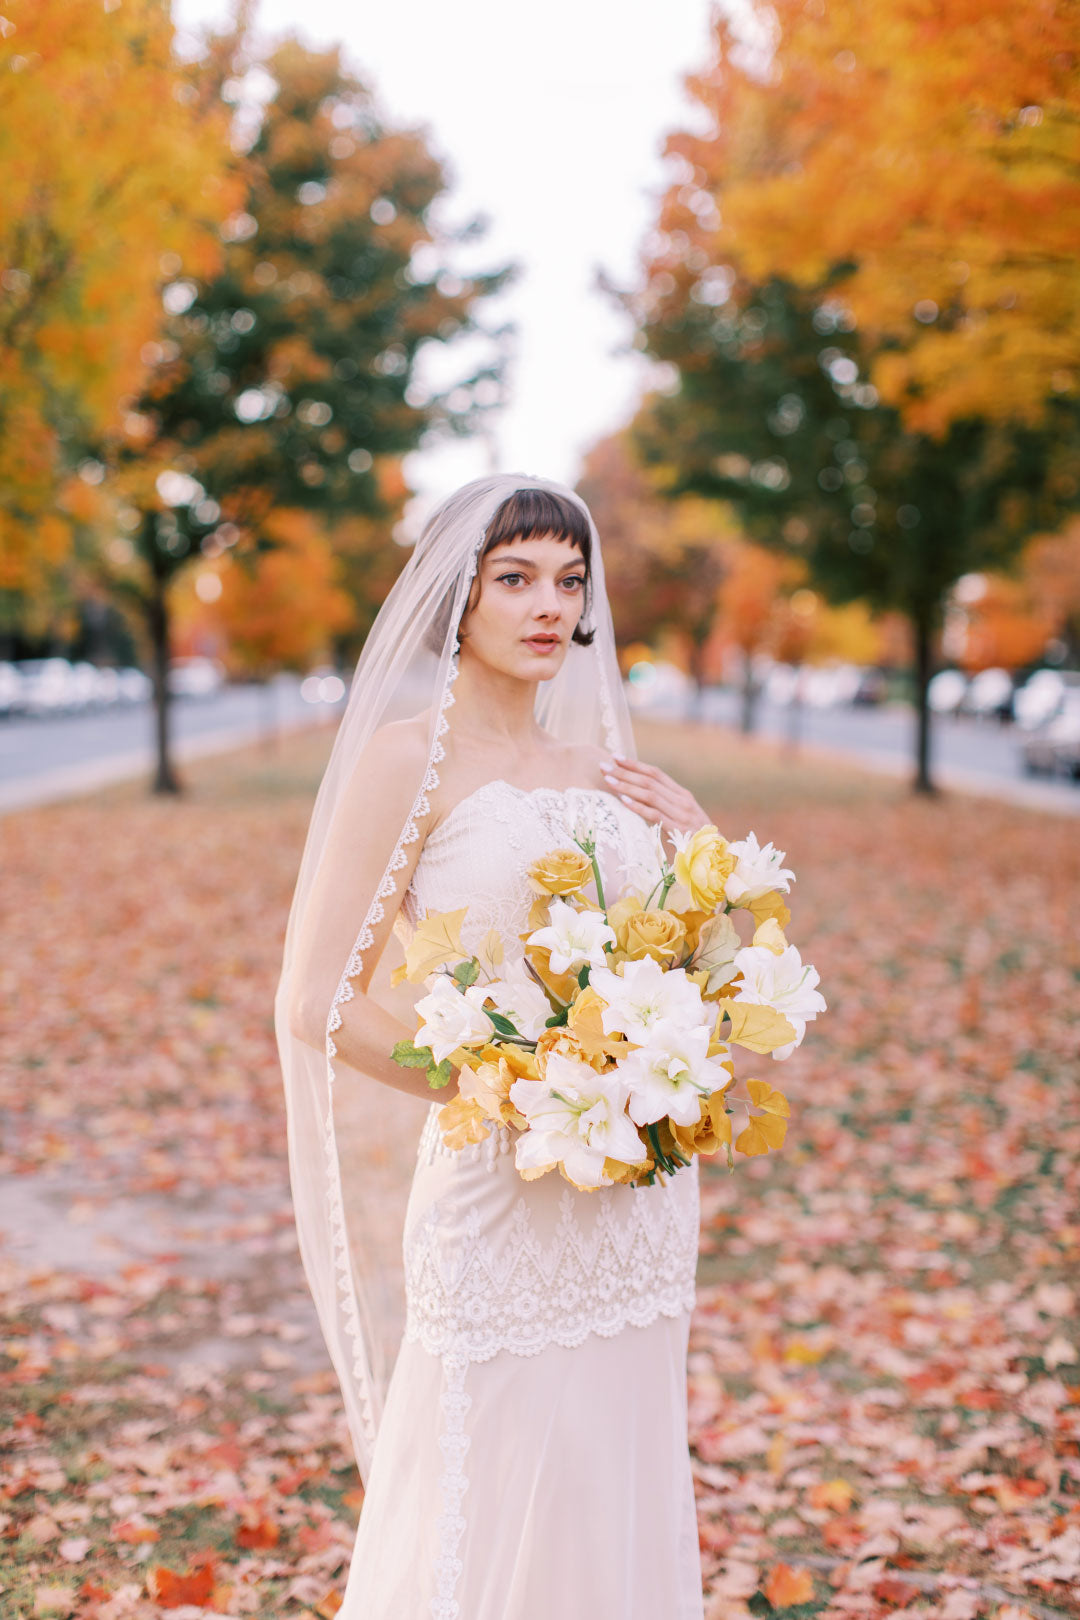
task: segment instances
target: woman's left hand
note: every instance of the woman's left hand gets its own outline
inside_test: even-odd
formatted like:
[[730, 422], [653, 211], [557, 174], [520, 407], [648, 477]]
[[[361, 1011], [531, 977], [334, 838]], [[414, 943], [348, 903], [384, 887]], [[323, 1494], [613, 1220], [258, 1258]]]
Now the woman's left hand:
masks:
[[622, 801], [648, 821], [659, 824], [667, 834], [694, 831], [710, 822], [710, 818], [691, 793], [657, 767], [613, 754], [610, 764], [602, 766], [603, 774], [611, 789]]

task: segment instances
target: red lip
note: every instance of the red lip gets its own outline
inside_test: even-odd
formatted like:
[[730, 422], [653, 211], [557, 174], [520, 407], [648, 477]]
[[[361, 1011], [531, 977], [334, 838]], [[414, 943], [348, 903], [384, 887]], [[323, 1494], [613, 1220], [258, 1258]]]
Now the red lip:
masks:
[[542, 633], [525, 639], [525, 644], [538, 649], [546, 649], [560, 644], [560, 638], [555, 635]]

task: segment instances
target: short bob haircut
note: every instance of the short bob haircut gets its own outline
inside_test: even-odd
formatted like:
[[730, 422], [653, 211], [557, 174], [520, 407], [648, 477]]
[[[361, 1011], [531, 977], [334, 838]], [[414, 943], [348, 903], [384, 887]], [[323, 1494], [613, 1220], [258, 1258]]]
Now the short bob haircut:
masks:
[[[577, 546], [583, 556], [587, 578], [586, 606], [591, 585], [591, 536], [588, 518], [578, 503], [550, 490], [524, 487], [510, 494], [497, 509], [486, 531], [478, 561], [498, 546], [514, 539], [526, 540], [548, 536]], [[577, 644], [587, 646], [592, 643], [594, 631], [581, 628], [580, 623], [570, 639]], [[469, 607], [475, 605], [475, 595], [470, 595]]]

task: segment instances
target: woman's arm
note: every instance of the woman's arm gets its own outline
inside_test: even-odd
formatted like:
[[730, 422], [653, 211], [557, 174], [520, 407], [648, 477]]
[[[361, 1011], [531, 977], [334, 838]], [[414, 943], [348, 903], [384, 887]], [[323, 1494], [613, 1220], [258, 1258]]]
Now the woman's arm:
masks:
[[[427, 765], [427, 725], [413, 721], [389, 725], [376, 732], [359, 760], [334, 818], [298, 939], [292, 972], [291, 1027], [296, 1036], [319, 1051], [324, 1050], [327, 1019], [340, 979], [400, 833], [410, 814]], [[424, 1071], [400, 1068], [390, 1056], [394, 1044], [416, 1034], [366, 993], [374, 970], [389, 937], [398, 905], [415, 868], [428, 826], [421, 822], [418, 839], [404, 846], [406, 864], [396, 873], [397, 889], [387, 902], [384, 917], [373, 926], [374, 937], [359, 974], [351, 980], [353, 997], [338, 1003], [342, 1021], [333, 1038], [341, 1062], [396, 1089], [431, 1099]]]

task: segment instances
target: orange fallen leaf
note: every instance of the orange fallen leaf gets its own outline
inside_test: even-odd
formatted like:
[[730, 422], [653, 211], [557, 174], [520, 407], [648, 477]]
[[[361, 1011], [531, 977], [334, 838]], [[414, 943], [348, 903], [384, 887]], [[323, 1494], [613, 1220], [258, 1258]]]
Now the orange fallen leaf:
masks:
[[846, 1513], [850, 1507], [855, 1493], [849, 1482], [841, 1478], [836, 1478], [827, 1481], [823, 1481], [814, 1486], [809, 1493], [809, 1502], [814, 1509], [826, 1509], [839, 1513]]
[[314, 1611], [320, 1620], [332, 1620], [342, 1606], [343, 1596], [335, 1589], [330, 1589], [315, 1607]]
[[762, 1589], [770, 1604], [775, 1608], [786, 1608], [812, 1601], [814, 1594], [813, 1577], [808, 1569], [780, 1563], [771, 1568]]
[[211, 1597], [216, 1584], [215, 1564], [213, 1560], [208, 1560], [186, 1574], [179, 1574], [163, 1566], [154, 1566], [147, 1570], [146, 1585], [149, 1596], [163, 1608], [175, 1608], [187, 1605], [205, 1606]]

